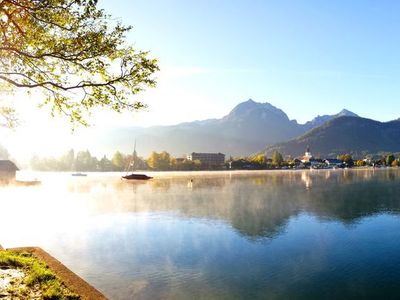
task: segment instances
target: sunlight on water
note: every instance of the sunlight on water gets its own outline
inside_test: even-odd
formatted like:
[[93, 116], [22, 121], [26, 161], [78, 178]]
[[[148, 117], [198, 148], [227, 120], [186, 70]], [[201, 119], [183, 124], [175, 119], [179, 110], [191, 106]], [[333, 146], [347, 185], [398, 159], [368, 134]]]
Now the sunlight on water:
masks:
[[154, 173], [155, 180], [131, 183], [120, 180], [120, 174], [106, 174], [88, 173], [88, 177], [73, 177], [66, 173], [19, 174], [19, 176], [36, 176], [42, 181], [42, 185], [28, 187], [6, 186], [0, 187], [1, 225], [0, 242], [4, 247], [39, 246], [52, 254], [112, 299], [181, 299], [194, 298], [217, 299], [306, 299], [325, 296], [327, 292], [338, 298], [357, 298], [367, 292], [374, 297], [383, 292], [395, 294], [400, 292], [397, 283], [400, 278], [400, 222], [398, 215], [400, 208], [400, 171], [394, 170], [347, 170], [276, 172]]

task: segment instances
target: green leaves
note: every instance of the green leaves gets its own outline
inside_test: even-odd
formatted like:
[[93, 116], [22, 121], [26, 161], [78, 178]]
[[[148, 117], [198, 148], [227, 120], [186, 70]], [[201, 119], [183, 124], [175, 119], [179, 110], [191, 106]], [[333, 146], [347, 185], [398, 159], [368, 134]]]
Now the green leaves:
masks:
[[139, 51], [125, 44], [125, 35], [132, 28], [118, 23], [112, 27], [108, 16], [103, 10], [97, 9], [97, 0], [3, 0], [0, 4], [0, 16], [7, 16], [0, 18], [0, 83], [5, 83], [14, 88], [39, 89], [43, 92], [43, 104], [50, 105], [52, 114], [57, 112], [69, 117], [71, 122], [87, 125], [86, 119], [94, 107], [105, 107], [118, 112], [126, 110], [135, 111], [146, 106], [132, 97], [148, 87], [154, 87], [156, 83], [153, 75], [158, 69], [157, 60], [148, 57], [148, 52]]

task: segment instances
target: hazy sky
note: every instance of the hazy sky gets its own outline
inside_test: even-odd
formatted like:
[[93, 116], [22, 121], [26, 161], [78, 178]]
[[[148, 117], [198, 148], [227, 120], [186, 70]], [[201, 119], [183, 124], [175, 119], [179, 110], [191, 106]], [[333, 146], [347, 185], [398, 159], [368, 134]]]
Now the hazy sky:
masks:
[[[290, 118], [303, 123], [319, 114], [335, 114], [344, 107], [365, 117], [385, 121], [400, 117], [397, 107], [400, 96], [400, 1], [339, 0], [331, 1], [292, 1], [186, 0], [140, 0], [100, 0], [100, 5], [116, 19], [135, 27], [127, 39], [139, 49], [152, 51], [150, 55], [159, 59], [161, 70], [158, 74], [158, 87], [142, 94], [141, 99], [149, 105], [149, 110], [135, 115], [107, 113], [96, 113], [92, 120], [98, 131], [102, 126], [119, 125], [143, 126], [173, 124], [190, 120], [220, 117], [226, 114], [237, 104], [250, 98], [260, 102], [268, 102], [284, 110]], [[60, 140], [57, 147], [64, 149], [73, 144], [63, 133], [68, 133], [68, 122], [47, 119], [47, 111], [38, 112], [24, 101], [19, 101], [25, 123], [17, 132], [2, 138], [3, 143], [15, 144], [9, 148], [15, 150], [23, 139], [29, 144], [45, 145], [50, 136], [57, 136]], [[77, 130], [79, 138], [87, 130]], [[36, 140], [44, 134], [42, 143]]]
[[[152, 55], [159, 58], [163, 71], [160, 75], [158, 91], [152, 91], [142, 96], [150, 105], [149, 123], [173, 123], [177, 121], [220, 116], [226, 113], [237, 103], [250, 98], [262, 102], [267, 101], [287, 112], [289, 117], [304, 122], [319, 114], [332, 114], [344, 108], [350, 109], [363, 116], [383, 121], [398, 118], [397, 106], [400, 96], [400, 1], [347, 1], [288, 1], [247, 1], [229, 0], [189, 1], [135, 0], [113, 1], [103, 0], [99, 3], [115, 17], [123, 22], [135, 26], [129, 38], [139, 48], [151, 50]], [[154, 121], [150, 115], [158, 116]]]

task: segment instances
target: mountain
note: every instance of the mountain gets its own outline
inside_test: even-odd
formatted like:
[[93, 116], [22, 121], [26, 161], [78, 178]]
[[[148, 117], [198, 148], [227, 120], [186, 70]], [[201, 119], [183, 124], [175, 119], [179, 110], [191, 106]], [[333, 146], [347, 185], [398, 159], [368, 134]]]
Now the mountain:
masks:
[[315, 128], [303, 135], [290, 141], [274, 145], [266, 149], [269, 155], [273, 150], [277, 150], [283, 154], [295, 157], [303, 154], [308, 145], [312, 153], [317, 156], [326, 157], [336, 157], [337, 154], [350, 153], [356, 156], [362, 156], [367, 153], [370, 154], [376, 154], [380, 152], [400, 152], [400, 120], [385, 122], [376, 121], [359, 117], [353, 117], [343, 116], [331, 120], [319, 127]]
[[[239, 139], [244, 143], [254, 144], [255, 143], [273, 143], [273, 141], [282, 141], [297, 136], [303, 132], [303, 130], [296, 121], [291, 121], [285, 113], [281, 110], [268, 103], [257, 103], [251, 99], [238, 105], [226, 116], [221, 119], [216, 121], [211, 129], [217, 131], [219, 135], [230, 139]], [[246, 151], [254, 152], [254, 147], [249, 145]]]
[[358, 115], [352, 112], [345, 109], [344, 109], [337, 114], [333, 115], [326, 115], [318, 116], [312, 120], [304, 124], [304, 126], [306, 130], [307, 131], [320, 126], [329, 121], [343, 116], [355, 117], [359, 117]]
[[152, 151], [160, 151], [165, 150], [177, 156], [193, 152], [221, 152], [227, 155], [247, 155], [255, 152], [269, 144], [284, 141], [302, 134], [305, 130], [295, 121], [291, 121], [283, 111], [268, 103], [258, 103], [250, 99], [238, 105], [227, 115], [220, 119], [213, 119], [183, 123], [171, 126], [155, 126], [147, 128], [132, 127], [115, 129], [105, 133], [95, 139], [99, 144], [95, 147], [107, 148], [108, 152], [112, 152], [118, 149], [125, 152], [132, 152], [133, 140], [137, 140], [139, 154], [146, 156]]
[[173, 155], [178, 156], [193, 152], [221, 152], [227, 155], [240, 156], [255, 153], [266, 146], [289, 140], [303, 134], [308, 130], [320, 125], [326, 120], [330, 120], [340, 115], [354, 114], [344, 110], [335, 116], [321, 116], [305, 124], [299, 124], [294, 120], [290, 120], [284, 112], [269, 103], [259, 103], [250, 99], [239, 104], [227, 115], [219, 119], [213, 119], [183, 123], [171, 126], [156, 126], [147, 128], [131, 127], [115, 129], [105, 132], [100, 136], [96, 137], [96, 147], [108, 152], [114, 152], [118, 149], [124, 152], [132, 152], [134, 138], [137, 142], [139, 155], [147, 156], [153, 151], [160, 151], [165, 150]]

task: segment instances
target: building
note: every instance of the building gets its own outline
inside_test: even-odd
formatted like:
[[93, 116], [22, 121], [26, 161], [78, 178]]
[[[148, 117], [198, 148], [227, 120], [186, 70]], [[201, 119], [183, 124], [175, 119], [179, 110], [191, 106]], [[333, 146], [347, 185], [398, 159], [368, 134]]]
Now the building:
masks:
[[224, 165], [225, 161], [225, 155], [221, 153], [198, 153], [194, 152], [188, 155], [187, 156], [187, 160], [193, 161], [197, 160], [201, 162], [202, 167], [209, 168], [221, 167]]
[[336, 168], [340, 168], [344, 166], [344, 162], [341, 160], [337, 159], [333, 159], [327, 158], [329, 159], [325, 159], [325, 161], [324, 161], [328, 167]]
[[314, 158], [310, 151], [310, 148], [311, 147], [307, 146], [304, 156], [298, 158], [304, 166], [310, 166], [314, 168], [314, 167], [318, 167], [321, 165], [322, 161], [322, 160]]
[[300, 158], [302, 159], [300, 159], [302, 163], [308, 163], [312, 161], [313, 159], [313, 157], [310, 151], [310, 150], [309, 146], [308, 146], [305, 153], [303, 157]]
[[14, 181], [16, 177], [16, 171], [18, 171], [19, 170], [16, 165], [12, 162], [8, 160], [0, 160], [0, 181], [6, 181], [4, 182]]
[[176, 158], [176, 162], [177, 164], [181, 164], [184, 163], [185, 159], [186, 158]]

